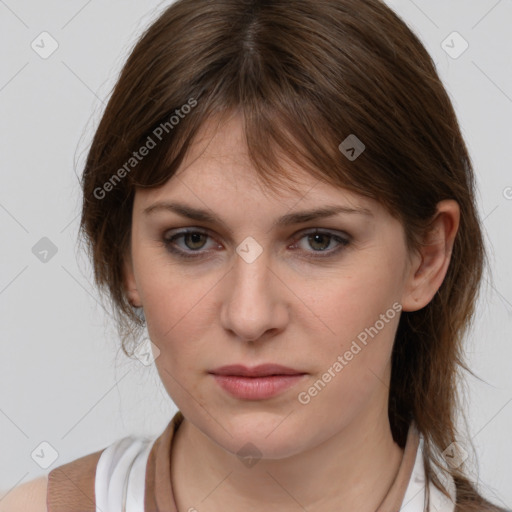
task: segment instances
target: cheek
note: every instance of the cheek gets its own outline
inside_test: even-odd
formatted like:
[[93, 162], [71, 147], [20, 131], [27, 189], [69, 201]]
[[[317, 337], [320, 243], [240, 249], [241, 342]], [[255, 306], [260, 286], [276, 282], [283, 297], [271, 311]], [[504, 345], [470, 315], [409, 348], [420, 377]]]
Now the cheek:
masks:
[[160, 292], [155, 291], [150, 298], [145, 300], [145, 314], [148, 332], [153, 342], [163, 350], [173, 352], [175, 356], [185, 355], [194, 345], [192, 341], [203, 328], [201, 324], [201, 306], [192, 290], [178, 293], [174, 291], [164, 290]]
[[193, 290], [178, 293], [158, 288], [162, 285], [161, 281], [145, 304], [147, 328], [148, 334], [151, 340], [160, 350], [159, 356], [154, 361], [162, 383], [168, 394], [175, 403], [182, 404], [187, 402], [192, 394], [199, 403], [203, 402], [200, 391], [197, 387], [197, 381], [192, 377], [197, 376], [198, 370], [202, 370], [201, 357], [205, 355], [200, 343], [208, 326], [204, 324], [201, 306]]
[[367, 260], [358, 268], [352, 268], [350, 274], [330, 280], [323, 294], [318, 294], [315, 306], [322, 321], [329, 328], [329, 335], [317, 338], [315, 356], [321, 363], [320, 378], [322, 382], [328, 382], [329, 391], [325, 396], [332, 394], [331, 399], [342, 400], [345, 406], [349, 408], [355, 407], [360, 400], [365, 400], [364, 395], [385, 379], [392, 350], [401, 310], [399, 268], [388, 264], [385, 258], [381, 258], [380, 262]]
[[[353, 287], [345, 293], [339, 293], [330, 296], [331, 301], [326, 300], [327, 311], [323, 318], [335, 335], [317, 337], [315, 351], [311, 353], [311, 360], [315, 361], [318, 372], [297, 392], [302, 392], [298, 407], [310, 416], [325, 419], [326, 424], [330, 424], [333, 432], [345, 426], [373, 401], [377, 407], [388, 393], [388, 382], [392, 349], [400, 315], [400, 304], [392, 301], [394, 296], [389, 287], [385, 294], [380, 287], [379, 293], [368, 293], [368, 289]], [[340, 413], [333, 424], [332, 414], [333, 408]]]
[[208, 356], [220, 347], [211, 347], [215, 340], [212, 333], [219, 324], [219, 316], [218, 307], [213, 307], [218, 293], [219, 279], [223, 276], [209, 267], [174, 263], [161, 247], [157, 249], [139, 244], [138, 253], [134, 252], [134, 261], [137, 271], [137, 284], [143, 304], [149, 338], [160, 351], [155, 363], [165, 388], [172, 397], [179, 397], [183, 386], [190, 392], [195, 394], [198, 373], [208, 370]]
[[134, 259], [137, 270], [137, 285], [142, 301], [148, 326], [159, 340], [164, 343], [167, 335], [174, 337], [174, 333], [193, 318], [197, 321], [199, 317], [197, 313], [201, 306], [201, 299], [206, 296], [211, 286], [208, 276], [198, 276], [192, 268], [174, 263], [162, 248], [142, 247]]
[[[314, 310], [335, 337], [342, 344], [354, 338], [375, 324], [390, 309], [388, 317], [394, 318], [401, 294], [400, 279], [399, 272], [393, 270], [392, 265], [380, 264], [373, 264], [369, 260], [357, 268], [350, 269], [350, 274], [332, 277], [323, 283], [323, 288], [319, 288], [310, 295]], [[388, 331], [386, 321], [386, 328], [382, 329], [381, 321], [378, 330]]]

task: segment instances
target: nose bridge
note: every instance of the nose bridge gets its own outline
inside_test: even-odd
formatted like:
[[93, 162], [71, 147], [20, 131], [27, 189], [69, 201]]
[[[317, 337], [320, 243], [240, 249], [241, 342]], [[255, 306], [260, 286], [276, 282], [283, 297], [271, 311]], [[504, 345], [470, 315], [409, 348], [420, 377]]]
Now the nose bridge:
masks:
[[249, 236], [236, 249], [237, 254], [228, 284], [229, 289], [223, 305], [222, 320], [225, 328], [231, 330], [241, 339], [254, 340], [260, 337], [268, 330], [282, 327], [284, 319], [278, 303], [281, 299], [275, 296], [276, 289], [271, 268], [270, 253]]
[[268, 250], [264, 250], [262, 246], [251, 237], [247, 237], [236, 249], [237, 255], [234, 266], [233, 273], [233, 299], [240, 303], [246, 300], [259, 301], [261, 294], [265, 295], [269, 293], [269, 281], [271, 272], [269, 267], [270, 261]]

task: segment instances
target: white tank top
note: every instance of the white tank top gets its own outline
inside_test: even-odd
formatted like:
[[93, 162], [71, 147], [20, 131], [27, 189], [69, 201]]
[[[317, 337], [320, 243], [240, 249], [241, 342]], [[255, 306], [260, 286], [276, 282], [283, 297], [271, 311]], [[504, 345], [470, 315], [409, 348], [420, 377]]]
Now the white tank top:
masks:
[[97, 464], [95, 480], [96, 512], [144, 512], [145, 482], [146, 466], [150, 451], [156, 439], [139, 438], [132, 436], [128, 436], [117, 441], [105, 449], [102, 453]]
[[[146, 464], [155, 439], [129, 436], [117, 441], [103, 451], [98, 461], [95, 478], [96, 512], [144, 512], [144, 501]], [[403, 501], [400, 512], [423, 512], [425, 503], [424, 495], [425, 477], [423, 465], [423, 439], [421, 435], [411, 476]], [[454, 512], [455, 508], [456, 492], [454, 481], [451, 477], [445, 484], [452, 498], [451, 501], [431, 483], [429, 491], [430, 495], [431, 512]]]

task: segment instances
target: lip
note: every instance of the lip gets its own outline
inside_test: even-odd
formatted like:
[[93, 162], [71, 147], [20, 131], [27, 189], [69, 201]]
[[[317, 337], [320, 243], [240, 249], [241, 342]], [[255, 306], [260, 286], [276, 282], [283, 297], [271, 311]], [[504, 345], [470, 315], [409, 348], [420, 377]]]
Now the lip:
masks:
[[293, 386], [303, 379], [306, 373], [276, 364], [265, 364], [249, 368], [242, 365], [232, 365], [220, 367], [210, 373], [221, 388], [236, 398], [248, 400], [262, 400], [270, 398], [280, 393]]
[[249, 400], [264, 400], [276, 395], [291, 387], [304, 378], [305, 374], [283, 375], [276, 375], [260, 377], [247, 377], [228, 375], [220, 375], [212, 374], [215, 380], [220, 386], [223, 389], [233, 396], [237, 398]]
[[216, 375], [240, 376], [243, 377], [262, 377], [276, 375], [303, 375], [305, 372], [276, 364], [268, 363], [252, 367], [248, 367], [239, 364], [223, 366], [209, 372]]

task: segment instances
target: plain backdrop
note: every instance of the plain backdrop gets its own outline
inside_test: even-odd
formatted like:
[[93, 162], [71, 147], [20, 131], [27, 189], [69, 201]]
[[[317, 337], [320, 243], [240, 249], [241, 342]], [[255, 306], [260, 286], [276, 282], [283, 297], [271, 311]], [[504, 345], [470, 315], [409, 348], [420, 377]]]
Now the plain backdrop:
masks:
[[[170, 2], [123, 0], [47, 0], [0, 0], [0, 255], [1, 366], [0, 371], [0, 489], [5, 490], [43, 474], [68, 461], [103, 448], [121, 437], [132, 435], [157, 436], [177, 410], [161, 384], [155, 368], [127, 359], [119, 350], [120, 343], [111, 320], [99, 302], [86, 256], [78, 251], [76, 243], [81, 199], [78, 181], [91, 138], [120, 69], [138, 36]], [[511, 137], [510, 120], [512, 112], [512, 2], [505, 0], [392, 0], [390, 4], [421, 39], [435, 61], [455, 107], [477, 173], [479, 207], [491, 259], [492, 276], [487, 276], [475, 323], [467, 342], [468, 360], [477, 377], [467, 376], [469, 434], [475, 447], [480, 490], [497, 503], [512, 509], [512, 386], [511, 371], [512, 345], [512, 247], [511, 234], [512, 206]]]

